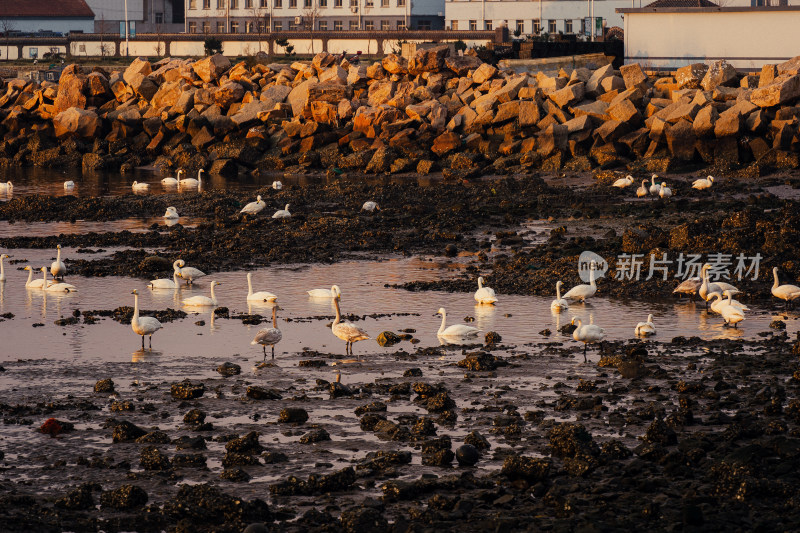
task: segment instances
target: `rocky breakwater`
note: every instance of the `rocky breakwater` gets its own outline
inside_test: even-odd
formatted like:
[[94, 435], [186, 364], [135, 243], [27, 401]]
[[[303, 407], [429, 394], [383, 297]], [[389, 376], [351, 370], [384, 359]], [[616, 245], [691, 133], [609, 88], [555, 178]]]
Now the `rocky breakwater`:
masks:
[[0, 123], [4, 136], [0, 148], [0, 165], [22, 165], [123, 169], [150, 162], [163, 170], [204, 168], [221, 175], [288, 169], [331, 168], [377, 173], [414, 171], [424, 174], [440, 168], [446, 177], [467, 178], [484, 171], [499, 173], [530, 169], [583, 171], [632, 164], [660, 173], [687, 163], [701, 163], [719, 168], [744, 168], [751, 174], [800, 166], [798, 124], [800, 93], [800, 56], [782, 64], [765, 66], [760, 74], [741, 74], [725, 61], [681, 67], [674, 76], [653, 79], [637, 64], [545, 73], [521, 74], [495, 67], [470, 54], [451, 58], [447, 46], [418, 51], [410, 60], [391, 54], [371, 65], [352, 65], [324, 52], [316, 55], [311, 62], [271, 63], [264, 53], [233, 65], [220, 54], [196, 61], [167, 58], [152, 64], [138, 57], [123, 71], [108, 72], [98, 66], [89, 71], [77, 64], [66, 66], [58, 83], [5, 79], [0, 100]]

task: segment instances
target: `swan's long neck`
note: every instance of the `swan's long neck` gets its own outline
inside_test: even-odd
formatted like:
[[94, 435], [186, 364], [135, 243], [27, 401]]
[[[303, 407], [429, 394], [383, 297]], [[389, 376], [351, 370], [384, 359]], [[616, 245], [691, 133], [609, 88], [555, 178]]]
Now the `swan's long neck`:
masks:
[[[777, 269], [773, 269], [774, 281], [773, 287], [771, 288], [775, 289], [778, 288], [779, 285], [779, 281]], [[1, 262], [0, 264], [1, 266]]]
[[44, 269], [43, 270], [43, 275], [44, 283], [42, 288], [45, 289], [47, 288], [47, 274], [48, 272], [46, 268]]
[[479, 277], [478, 280], [478, 289], [480, 290], [482, 287], [482, 278]]
[[590, 269], [590, 285], [593, 289], [594, 288], [596, 287], [595, 278], [595, 268], [593, 267], [591, 268]]
[[28, 279], [26, 283], [26, 287], [29, 286], [33, 279], [33, 269], [29, 270], [29, 274]]
[[729, 291], [727, 297], [727, 303], [728, 305], [732, 305], [732, 295]]
[[701, 272], [702, 282], [702, 286], [700, 287], [707, 291], [708, 287], [709, 280], [708, 279], [708, 273], [707, 269], [703, 269]]
[[338, 297], [334, 296], [334, 300], [333, 298], [336, 314], [336, 316], [334, 321], [332, 325], [334, 326], [339, 324], [341, 320], [341, 316], [339, 304], [338, 299]]
[[138, 299], [138, 294], [134, 294], [135, 302], [133, 315], [132, 319], [132, 323], [134, 324], [138, 323], [139, 318]]
[[212, 283], [210, 291], [211, 297], [211, 298], [214, 302], [216, 300], [215, 295], [215, 284]]
[[576, 330], [581, 328], [582, 326], [582, 320], [577, 318], [574, 321], [574, 322], [576, 326]]
[[274, 306], [272, 310], [272, 318], [273, 328], [276, 329], [277, 329], [276, 315], [277, 307], [278, 306]]
[[643, 180], [641, 186], [642, 188], [646, 188], [646, 180]]
[[5, 280], [4, 263], [4, 259], [1, 255], [0, 257], [0, 280]]
[[561, 300], [561, 294], [560, 290], [561, 286], [560, 283], [557, 283], [556, 286], [556, 298], [557, 300]]
[[441, 314], [442, 314], [442, 320], [441, 325], [438, 331], [438, 335], [439, 334], [443, 333], [446, 328], [446, 312], [443, 311]]
[[174, 271], [173, 274], [173, 281], [176, 287], [177, 288], [179, 284], [178, 275], [177, 271]]
[[252, 295], [253, 294], [252, 287], [252, 282], [251, 278], [252, 278], [251, 274], [248, 274], [247, 276], [248, 288], [248, 297]]
[[286, 204], [285, 207], [285, 209], [288, 213], [290, 205], [291, 204]]
[[61, 261], [61, 248], [58, 248], [57, 251], [57, 257], [56, 262], [60, 263]]
[[175, 261], [173, 264], [173, 268], [175, 273], [179, 273], [180, 271], [179, 261]]

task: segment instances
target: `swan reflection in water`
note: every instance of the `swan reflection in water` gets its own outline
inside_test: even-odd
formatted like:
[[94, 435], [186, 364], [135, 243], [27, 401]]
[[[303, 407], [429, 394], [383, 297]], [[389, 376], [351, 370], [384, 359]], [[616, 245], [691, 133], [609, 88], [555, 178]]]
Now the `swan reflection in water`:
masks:
[[136, 351], [131, 354], [131, 362], [135, 363], [148, 362], [154, 362], [160, 359], [163, 354], [163, 352], [155, 350], [148, 348], [144, 349], [140, 349]]

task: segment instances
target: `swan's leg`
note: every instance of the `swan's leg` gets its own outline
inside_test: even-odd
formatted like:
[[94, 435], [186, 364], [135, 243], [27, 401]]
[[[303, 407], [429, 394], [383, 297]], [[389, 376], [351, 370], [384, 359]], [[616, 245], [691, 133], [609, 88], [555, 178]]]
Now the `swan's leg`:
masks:
[[144, 339], [144, 335], [142, 335], [142, 349], [146, 348], [145, 347]]
[[264, 356], [263, 360], [265, 361], [266, 357], [266, 346], [264, 345], [262, 345]]
[[274, 345], [271, 346], [272, 350], [272, 358], [273, 360], [275, 356], [274, 353]]
[[150, 335], [149, 338], [149, 347], [152, 348], [152, 335]]

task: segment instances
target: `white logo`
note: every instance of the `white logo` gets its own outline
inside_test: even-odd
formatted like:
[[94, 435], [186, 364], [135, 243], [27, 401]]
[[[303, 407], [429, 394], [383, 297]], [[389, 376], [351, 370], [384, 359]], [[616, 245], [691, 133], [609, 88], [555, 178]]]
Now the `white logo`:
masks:
[[583, 251], [579, 257], [578, 264], [578, 271], [580, 279], [584, 282], [589, 283], [591, 278], [591, 271], [594, 270], [594, 279], [602, 278], [608, 269], [608, 265], [607, 261], [597, 254], [590, 251]]

